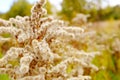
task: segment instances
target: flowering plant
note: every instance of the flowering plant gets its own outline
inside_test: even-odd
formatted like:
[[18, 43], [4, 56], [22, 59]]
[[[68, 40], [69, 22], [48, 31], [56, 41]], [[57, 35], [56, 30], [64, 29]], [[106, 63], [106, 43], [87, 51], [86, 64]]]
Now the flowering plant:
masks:
[[[57, 20], [49, 16], [45, 17], [46, 13], [46, 11], [43, 7], [45, 3], [45, 0], [40, 0], [32, 7], [31, 12], [31, 16], [27, 16], [23, 17], [18, 16], [15, 18], [11, 18], [7, 21], [0, 19], [0, 34], [9, 33], [11, 36], [8, 38], [0, 37], [0, 41], [1, 43], [8, 42], [12, 42], [13, 44], [5, 53], [5, 54], [0, 60], [0, 74], [8, 74], [11, 79], [14, 80], [89, 80], [91, 79], [89, 75], [90, 72], [94, 70], [98, 70], [98, 68], [94, 65], [91, 62], [95, 55], [95, 54], [99, 54], [95, 52], [89, 53], [87, 53], [76, 48], [72, 45], [71, 46], [70, 41], [79, 41], [80, 39], [81, 34], [85, 32], [84, 31], [83, 29], [78, 27], [71, 27], [65, 26], [63, 21]], [[17, 64], [15, 65], [12, 64], [11, 61], [16, 61]]]

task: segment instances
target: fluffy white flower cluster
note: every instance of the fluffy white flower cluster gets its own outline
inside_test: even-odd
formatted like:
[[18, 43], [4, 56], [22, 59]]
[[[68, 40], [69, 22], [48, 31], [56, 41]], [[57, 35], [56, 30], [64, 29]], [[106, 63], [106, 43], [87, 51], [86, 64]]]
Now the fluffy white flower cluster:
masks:
[[[97, 53], [93, 52], [91, 53], [87, 53], [83, 51], [81, 51], [74, 47], [68, 42], [73, 41], [79, 41], [81, 38], [82, 33], [84, 33], [84, 30], [78, 27], [70, 27], [64, 26], [64, 22], [63, 21], [55, 20], [54, 18], [47, 16], [49, 17], [41, 17], [46, 14], [46, 10], [41, 7], [45, 4], [45, 0], [39, 0], [33, 7], [31, 11], [31, 15], [29, 18], [28, 16], [22, 17], [18, 16], [15, 18], [10, 18], [9, 21], [1, 20], [0, 21], [0, 34], [8, 33], [12, 36], [9, 39], [7, 38], [0, 37], [0, 41], [4, 42], [9, 41], [14, 42], [15, 46], [14, 44], [5, 54], [0, 60], [0, 74], [4, 74], [5, 73], [9, 75], [12, 80], [89, 80], [91, 79], [89, 75], [90, 72], [94, 70], [98, 70], [98, 68], [91, 63], [92, 60]], [[14, 65], [10, 62], [15, 61], [16, 61], [17, 65]]]
[[116, 38], [114, 42], [113, 41], [112, 46], [114, 50], [114, 52], [119, 53], [120, 53], [120, 39], [118, 38]]

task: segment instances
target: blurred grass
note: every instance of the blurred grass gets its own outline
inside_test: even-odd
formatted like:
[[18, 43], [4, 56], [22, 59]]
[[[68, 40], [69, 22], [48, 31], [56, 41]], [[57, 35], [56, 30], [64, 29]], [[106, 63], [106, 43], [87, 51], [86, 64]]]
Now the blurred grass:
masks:
[[0, 74], [0, 80], [11, 80], [7, 74]]
[[1, 37], [7, 38], [11, 36], [10, 34], [6, 33], [0, 35], [3, 36]]
[[1, 52], [0, 53], [0, 58], [2, 58], [2, 56], [3, 56]]

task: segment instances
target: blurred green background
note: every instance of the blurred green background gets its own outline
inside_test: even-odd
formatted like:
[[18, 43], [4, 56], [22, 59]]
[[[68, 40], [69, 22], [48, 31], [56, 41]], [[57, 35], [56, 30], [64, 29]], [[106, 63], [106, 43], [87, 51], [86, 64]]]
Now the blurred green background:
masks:
[[[47, 3], [45, 7], [47, 9], [48, 13], [48, 14], [52, 14], [56, 15], [60, 17], [64, 20], [68, 20], [71, 21], [76, 15], [77, 14], [79, 13], [90, 14], [89, 20], [91, 21], [112, 20], [116, 20], [120, 19], [120, 14], [119, 16], [120, 10], [120, 5], [112, 6], [111, 7], [108, 2], [108, 5], [105, 7], [104, 8], [102, 3], [104, 3], [106, 1], [106, 5], [107, 3], [107, 1], [109, 2], [109, 0], [68, 0], [63, 0], [61, 4], [62, 9], [61, 10], [57, 10], [56, 7], [57, 6], [52, 5], [49, 0], [47, 0]], [[8, 9], [8, 11], [4, 13], [0, 13], [0, 17], [5, 19], [9, 19], [11, 17], [15, 17], [17, 15], [23, 16], [28, 15], [30, 15], [30, 10], [33, 4], [30, 3], [26, 0], [18, 0], [14, 1], [14, 2], [11, 7], [9, 11]]]

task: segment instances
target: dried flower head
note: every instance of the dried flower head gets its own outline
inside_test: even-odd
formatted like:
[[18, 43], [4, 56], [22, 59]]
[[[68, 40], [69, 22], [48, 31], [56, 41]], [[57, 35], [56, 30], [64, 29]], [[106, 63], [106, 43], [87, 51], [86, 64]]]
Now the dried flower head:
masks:
[[[91, 53], [87, 53], [78, 49], [74, 47], [70, 43], [70, 41], [79, 41], [81, 38], [83, 32], [84, 34], [84, 29], [77, 27], [71, 27], [65, 26], [63, 21], [57, 20], [49, 16], [48, 17], [44, 17], [42, 16], [46, 14], [46, 10], [43, 7], [45, 3], [45, 0], [40, 0], [32, 7], [31, 12], [31, 16], [27, 16], [23, 17], [18, 16], [15, 18], [10, 18], [8, 21], [0, 20], [1, 25], [0, 26], [0, 34], [7, 33], [11, 35], [9, 38], [6, 38], [0, 37], [0, 41], [4, 42], [9, 41], [13, 42], [14, 44], [5, 54], [0, 60], [0, 74], [1, 74], [5, 73], [9, 75], [12, 80], [91, 80], [90, 76], [86, 75], [85, 70], [85, 69], [89, 69], [89, 71], [94, 70], [98, 70], [98, 68], [91, 63], [92, 59], [97, 53], [95, 52]], [[15, 65], [10, 61], [16, 62], [17, 64]]]

